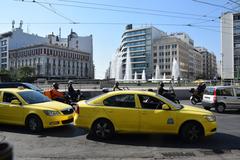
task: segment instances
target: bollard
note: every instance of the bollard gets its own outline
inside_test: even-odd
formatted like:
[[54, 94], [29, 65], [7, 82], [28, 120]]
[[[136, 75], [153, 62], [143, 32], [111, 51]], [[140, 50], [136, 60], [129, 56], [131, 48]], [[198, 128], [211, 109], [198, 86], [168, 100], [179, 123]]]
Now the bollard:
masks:
[[0, 160], [13, 160], [13, 147], [8, 143], [0, 143]]

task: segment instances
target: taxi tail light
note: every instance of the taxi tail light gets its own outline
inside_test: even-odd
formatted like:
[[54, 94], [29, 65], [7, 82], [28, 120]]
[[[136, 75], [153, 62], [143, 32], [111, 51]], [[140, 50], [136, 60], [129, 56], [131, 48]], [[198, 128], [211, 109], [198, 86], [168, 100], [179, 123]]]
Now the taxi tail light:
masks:
[[216, 103], [217, 101], [217, 97], [216, 88], [214, 88], [213, 97], [213, 102]]
[[75, 113], [79, 114], [80, 113], [80, 109], [79, 105], [76, 105], [75, 108]]

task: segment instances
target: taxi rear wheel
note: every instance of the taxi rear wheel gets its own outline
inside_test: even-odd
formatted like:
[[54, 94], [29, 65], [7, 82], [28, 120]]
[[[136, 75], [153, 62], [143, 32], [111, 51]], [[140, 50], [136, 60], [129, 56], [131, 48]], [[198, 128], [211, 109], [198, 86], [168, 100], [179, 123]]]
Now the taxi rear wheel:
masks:
[[27, 117], [26, 122], [26, 127], [32, 132], [39, 132], [43, 129], [43, 125], [41, 120], [38, 116], [34, 115], [31, 115]]
[[181, 138], [185, 141], [191, 143], [199, 141], [203, 136], [204, 135], [204, 131], [201, 125], [202, 124], [200, 124], [196, 122], [189, 122], [185, 123], [181, 128], [180, 133]]
[[105, 119], [100, 119], [96, 121], [95, 121], [90, 131], [89, 135], [95, 138], [102, 139], [108, 139], [112, 137], [113, 137], [114, 133], [115, 133], [113, 124], [109, 120]]

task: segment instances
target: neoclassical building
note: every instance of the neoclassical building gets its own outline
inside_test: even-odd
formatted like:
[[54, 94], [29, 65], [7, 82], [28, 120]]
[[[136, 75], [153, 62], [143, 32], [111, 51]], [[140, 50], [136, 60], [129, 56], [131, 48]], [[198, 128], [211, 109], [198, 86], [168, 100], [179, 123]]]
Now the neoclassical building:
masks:
[[38, 45], [34, 45], [17, 49], [11, 50], [9, 52], [10, 69], [16, 68], [20, 68], [26, 66], [30, 67], [35, 68], [35, 76], [39, 78], [41, 77], [48, 78], [79, 78], [90, 79], [94, 78], [93, 65], [92, 58], [92, 54], [87, 53], [79, 50], [70, 49], [65, 47], [55, 45], [47, 44], [42, 44]]

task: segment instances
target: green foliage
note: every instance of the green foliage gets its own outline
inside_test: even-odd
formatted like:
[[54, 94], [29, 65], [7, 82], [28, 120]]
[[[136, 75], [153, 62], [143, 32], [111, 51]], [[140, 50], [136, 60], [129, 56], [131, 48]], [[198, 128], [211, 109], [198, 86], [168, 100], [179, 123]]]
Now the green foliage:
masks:
[[20, 81], [25, 82], [33, 82], [35, 78], [34, 77], [35, 69], [31, 67], [23, 67], [19, 68], [16, 75], [17, 75], [17, 79]]
[[10, 72], [11, 71], [5, 70], [0, 70], [0, 75], [1, 81], [6, 82], [7, 81], [11, 81]]
[[35, 79], [35, 69], [31, 67], [22, 67], [18, 69], [10, 68], [9, 72], [8, 70], [1, 70], [0, 73], [2, 80], [3, 81], [12, 81], [29, 82], [33, 82]]

